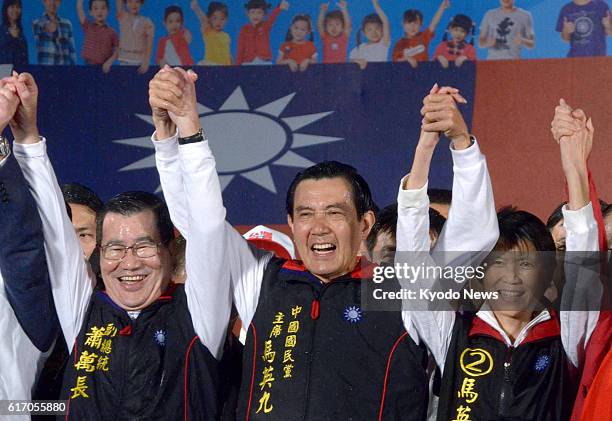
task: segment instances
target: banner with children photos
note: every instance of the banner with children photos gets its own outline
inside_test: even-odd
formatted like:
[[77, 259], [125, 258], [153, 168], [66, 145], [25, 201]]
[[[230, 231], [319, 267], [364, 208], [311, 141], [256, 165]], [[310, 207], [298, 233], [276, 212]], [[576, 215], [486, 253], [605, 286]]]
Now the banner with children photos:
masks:
[[292, 0], [273, 1], [257, 0], [223, 1], [185, 0], [78, 0], [72, 1], [2, 0], [4, 13], [0, 35], [0, 63], [23, 64], [83, 64], [99, 66], [108, 71], [116, 64], [132, 65], [142, 73], [151, 65], [167, 63], [175, 65], [207, 64], [211, 65], [281, 63], [296, 67], [304, 61], [329, 63], [353, 61], [405, 61], [413, 65], [430, 60], [446, 66], [457, 57], [459, 64], [466, 60], [552, 58], [611, 55], [612, 47], [607, 39], [612, 32], [612, 17], [607, 0], [491, 0], [483, 1], [461, 0], [413, 0], [408, 2], [395, 0], [328, 1]]

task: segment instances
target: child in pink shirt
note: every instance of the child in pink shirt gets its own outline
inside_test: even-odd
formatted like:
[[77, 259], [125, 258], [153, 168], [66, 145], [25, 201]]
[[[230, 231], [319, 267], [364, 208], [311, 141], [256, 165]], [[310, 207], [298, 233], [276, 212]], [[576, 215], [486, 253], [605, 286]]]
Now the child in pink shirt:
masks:
[[328, 3], [321, 4], [320, 8], [320, 12], [317, 23], [317, 28], [321, 38], [323, 46], [323, 63], [343, 63], [347, 61], [347, 54], [348, 42], [352, 28], [352, 24], [350, 16], [348, 12], [347, 2], [342, 0], [338, 3], [340, 10], [328, 12]]

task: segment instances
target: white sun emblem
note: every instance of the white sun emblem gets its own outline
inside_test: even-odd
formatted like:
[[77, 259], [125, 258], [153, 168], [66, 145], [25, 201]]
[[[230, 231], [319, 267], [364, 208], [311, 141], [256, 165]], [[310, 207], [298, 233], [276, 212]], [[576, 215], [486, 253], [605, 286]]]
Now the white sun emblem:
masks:
[[154, 335], [154, 338], [158, 345], [163, 346], [165, 346], [165, 332], [162, 330], [157, 330]]
[[[304, 168], [315, 164], [292, 150], [299, 148], [344, 140], [342, 138], [305, 134], [296, 132], [306, 126], [330, 115], [333, 111], [290, 117], [280, 117], [283, 112], [295, 95], [295, 92], [255, 109], [251, 109], [239, 85], [217, 111], [198, 103], [198, 113], [216, 160], [216, 165], [223, 190], [236, 176], [241, 176], [274, 193], [278, 192], [270, 170], [270, 165], [275, 165]], [[119, 171], [132, 171], [156, 167], [154, 154], [119, 169]], [[115, 140], [114, 143], [151, 149], [155, 148], [148, 137]], [[152, 124], [152, 117], [148, 115], [136, 114], [140, 119]]]
[[350, 306], [345, 309], [344, 314], [344, 319], [349, 322], [352, 323], [356, 323], [362, 320], [362, 310], [357, 306]]

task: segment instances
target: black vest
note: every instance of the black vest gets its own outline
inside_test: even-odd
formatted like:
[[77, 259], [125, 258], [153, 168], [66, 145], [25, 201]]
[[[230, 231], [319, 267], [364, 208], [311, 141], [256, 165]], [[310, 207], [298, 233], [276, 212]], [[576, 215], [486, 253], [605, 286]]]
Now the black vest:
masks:
[[94, 421], [99, 420], [215, 420], [219, 419], [217, 388], [218, 383], [217, 362], [205, 345], [201, 343], [194, 330], [183, 285], [170, 287], [167, 293], [141, 312], [136, 320], [132, 320], [124, 310], [120, 308], [103, 292], [93, 292], [85, 322], [72, 351], [64, 379], [62, 399], [69, 399], [67, 419]]
[[499, 333], [473, 313], [457, 314], [450, 346], [446, 360], [441, 385], [438, 413], [438, 421], [462, 420], [495, 421], [502, 420], [525, 421], [564, 420], [569, 419], [569, 412], [573, 401], [569, 378], [568, 361], [560, 339], [559, 323], [552, 312], [553, 318], [534, 326], [524, 341], [516, 348], [508, 347]]
[[238, 419], [245, 420], [401, 420], [425, 420], [427, 405], [426, 352], [415, 344], [404, 328], [400, 312], [379, 312], [362, 310], [361, 290], [362, 276], [359, 270], [323, 284], [298, 262], [272, 259], [264, 273], [258, 305], [248, 333], [244, 354], [243, 377], [239, 402]]

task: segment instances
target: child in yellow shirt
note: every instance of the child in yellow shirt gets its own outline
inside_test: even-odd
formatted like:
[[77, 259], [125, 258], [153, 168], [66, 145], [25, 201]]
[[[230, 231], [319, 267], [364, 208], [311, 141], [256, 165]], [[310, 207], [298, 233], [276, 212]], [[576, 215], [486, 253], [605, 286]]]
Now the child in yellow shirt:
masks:
[[206, 15], [200, 7], [197, 0], [191, 0], [191, 7], [198, 17], [200, 21], [202, 34], [205, 46], [205, 58], [197, 64], [212, 65], [232, 65], [232, 60], [230, 51], [231, 41], [230, 37], [223, 29], [227, 22], [228, 16], [228, 7], [223, 3], [214, 1], [209, 4]]

